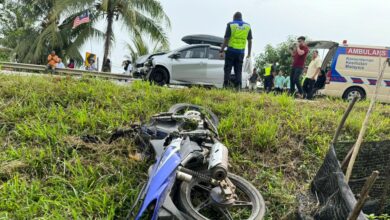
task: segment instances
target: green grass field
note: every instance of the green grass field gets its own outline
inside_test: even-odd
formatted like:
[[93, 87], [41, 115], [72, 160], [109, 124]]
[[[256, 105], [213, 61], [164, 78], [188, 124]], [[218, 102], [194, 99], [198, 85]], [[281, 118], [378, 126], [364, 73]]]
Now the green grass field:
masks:
[[[259, 189], [267, 203], [267, 219], [280, 219], [296, 208], [296, 192], [305, 190], [327, 151], [328, 145], [347, 104], [343, 101], [323, 99], [316, 102], [295, 101], [287, 96], [241, 93], [217, 90], [209, 90], [197, 88], [177, 90], [152, 86], [145, 83], [136, 83], [131, 86], [119, 86], [106, 81], [61, 79], [50, 77], [24, 77], [0, 75], [0, 219], [111, 219], [125, 217], [141, 186], [147, 178], [147, 163], [132, 160], [130, 155], [134, 149], [130, 141], [122, 140], [112, 145], [104, 144], [113, 129], [144, 120], [156, 113], [167, 110], [170, 105], [181, 102], [197, 104], [210, 108], [220, 117], [221, 123], [219, 128], [222, 140], [229, 148], [232, 167], [231, 171], [248, 179]], [[390, 139], [390, 106], [379, 104], [374, 112], [365, 140]], [[369, 102], [357, 103], [346, 124], [341, 140], [354, 140], [357, 136]], [[99, 136], [103, 140], [103, 144], [84, 144], [79, 137], [87, 134]]]

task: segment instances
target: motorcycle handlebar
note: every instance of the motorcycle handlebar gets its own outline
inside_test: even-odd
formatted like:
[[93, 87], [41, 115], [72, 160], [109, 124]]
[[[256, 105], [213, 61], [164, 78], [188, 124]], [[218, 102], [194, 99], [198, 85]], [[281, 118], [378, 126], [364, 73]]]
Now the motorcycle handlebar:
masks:
[[160, 120], [194, 120], [194, 117], [187, 116], [183, 115], [169, 115], [165, 116], [166, 115], [162, 116], [153, 116], [153, 119]]
[[[197, 120], [195, 117], [186, 115], [178, 115], [166, 113], [162, 113], [162, 114], [155, 116], [152, 117], [153, 119], [158, 120], [164, 120], [168, 121], [175, 120], [179, 120], [190, 121]], [[205, 119], [201, 119], [202, 122], [206, 122], [210, 127], [210, 130], [217, 136], [218, 136], [218, 132], [217, 129], [213, 123], [206, 117]]]

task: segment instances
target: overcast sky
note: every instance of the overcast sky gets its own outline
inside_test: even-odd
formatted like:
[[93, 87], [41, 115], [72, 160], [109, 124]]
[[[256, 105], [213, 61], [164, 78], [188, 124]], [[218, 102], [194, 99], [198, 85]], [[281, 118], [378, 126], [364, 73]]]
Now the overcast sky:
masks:
[[[345, 39], [352, 44], [361, 44], [383, 46], [390, 46], [390, 0], [239, 0], [160, 0], [171, 21], [172, 28], [168, 31], [171, 50], [185, 44], [180, 40], [183, 36], [191, 34], [207, 34], [223, 36], [227, 22], [231, 21], [233, 14], [237, 11], [242, 12], [244, 20], [252, 25], [253, 37], [253, 51], [255, 55], [261, 53], [265, 45], [270, 44], [275, 45], [286, 40], [289, 35], [297, 36], [302, 35], [308, 36], [314, 40], [329, 40], [341, 42]], [[117, 37], [111, 56], [115, 72], [121, 71], [120, 64], [128, 52], [124, 49], [125, 41], [131, 42], [127, 33], [120, 25], [115, 25], [115, 30]], [[92, 45], [93, 51], [97, 53], [99, 57], [103, 57], [103, 42]], [[91, 46], [87, 44], [83, 51], [90, 50]]]

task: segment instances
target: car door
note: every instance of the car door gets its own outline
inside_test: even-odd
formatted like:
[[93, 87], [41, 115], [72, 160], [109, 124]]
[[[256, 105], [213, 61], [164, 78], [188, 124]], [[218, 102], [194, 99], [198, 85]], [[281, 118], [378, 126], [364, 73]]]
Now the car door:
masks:
[[171, 81], [174, 82], [184, 84], [203, 84], [203, 82], [206, 77], [207, 59], [206, 60], [207, 46], [197, 46], [189, 48], [179, 51], [180, 55], [177, 59], [172, 59], [172, 66]]
[[224, 59], [220, 57], [219, 50], [216, 48], [210, 47], [209, 50], [208, 54], [207, 69], [207, 83], [214, 85], [219, 88], [223, 88], [224, 72]]

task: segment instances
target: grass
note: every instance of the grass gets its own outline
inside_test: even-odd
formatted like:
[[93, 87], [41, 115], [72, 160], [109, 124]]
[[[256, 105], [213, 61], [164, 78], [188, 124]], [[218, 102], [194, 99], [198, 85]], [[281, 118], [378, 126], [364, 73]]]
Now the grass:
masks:
[[[194, 103], [211, 108], [221, 118], [220, 131], [222, 140], [229, 148], [232, 167], [231, 171], [244, 177], [253, 183], [263, 195], [268, 207], [266, 219], [281, 219], [296, 208], [296, 193], [308, 188], [308, 184], [315, 173], [328, 149], [328, 145], [347, 104], [343, 101], [322, 99], [317, 102], [298, 102], [286, 96], [241, 93], [197, 88], [178, 90], [157, 87], [144, 83], [136, 83], [128, 87], [116, 85], [106, 81], [84, 79], [80, 81], [43, 77], [1, 76], [0, 84], [0, 219], [110, 219], [125, 217], [147, 175], [147, 164], [133, 160], [128, 156], [135, 148], [129, 140], [123, 140], [112, 145], [104, 144], [112, 130], [118, 127], [126, 127], [131, 123], [145, 120], [153, 114], [167, 110], [170, 105], [180, 102]], [[365, 140], [390, 139], [390, 106], [379, 104], [374, 113]], [[358, 103], [347, 122], [341, 140], [354, 140], [357, 136], [369, 102]], [[83, 144], [79, 137], [86, 134], [97, 135], [104, 141], [100, 144]]]

